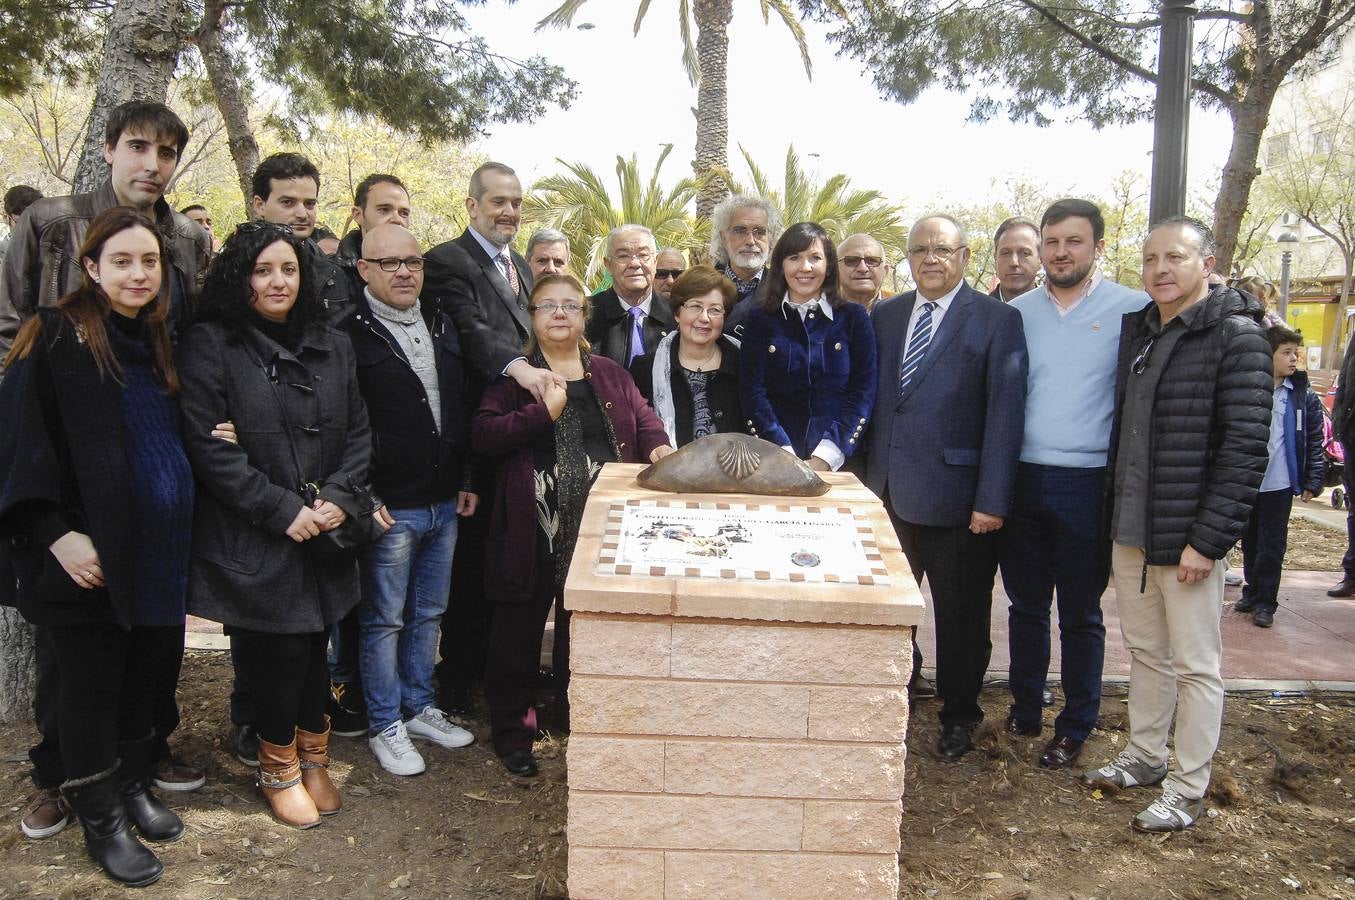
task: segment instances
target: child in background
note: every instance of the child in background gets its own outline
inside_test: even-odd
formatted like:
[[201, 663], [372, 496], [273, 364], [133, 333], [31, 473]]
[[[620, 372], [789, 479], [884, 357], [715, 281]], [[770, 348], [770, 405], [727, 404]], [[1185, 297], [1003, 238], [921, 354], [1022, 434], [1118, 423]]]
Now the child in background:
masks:
[[1266, 331], [1273, 353], [1274, 397], [1269, 448], [1269, 461], [1257, 500], [1242, 539], [1245, 587], [1234, 608], [1240, 612], [1251, 612], [1254, 625], [1267, 628], [1273, 625], [1293, 497], [1299, 494], [1305, 502], [1322, 493], [1325, 464], [1322, 447], [1323, 436], [1321, 399], [1310, 389], [1307, 374], [1297, 369], [1302, 335], [1284, 325], [1270, 325]]

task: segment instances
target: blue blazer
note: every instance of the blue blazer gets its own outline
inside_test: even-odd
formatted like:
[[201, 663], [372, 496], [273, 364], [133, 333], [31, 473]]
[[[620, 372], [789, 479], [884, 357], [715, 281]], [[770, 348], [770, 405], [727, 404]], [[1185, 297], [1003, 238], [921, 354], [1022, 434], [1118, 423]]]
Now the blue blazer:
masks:
[[848, 458], [861, 446], [876, 396], [876, 344], [870, 319], [863, 305], [844, 301], [835, 309], [831, 320], [820, 312], [812, 313], [807, 321], [784, 305], [771, 314], [760, 308], [750, 310], [745, 320], [740, 357], [740, 399], [749, 432], [781, 446], [790, 446], [799, 458], [807, 458], [824, 438], [831, 442]]
[[1005, 518], [1010, 510], [1023, 434], [1028, 357], [1020, 312], [963, 284], [946, 312], [917, 373], [902, 396], [899, 391], [900, 367], [909, 321], [917, 299], [914, 291], [877, 303], [872, 312], [878, 350], [878, 401], [868, 438], [866, 483], [904, 521], [922, 526], [967, 527], [973, 510]]

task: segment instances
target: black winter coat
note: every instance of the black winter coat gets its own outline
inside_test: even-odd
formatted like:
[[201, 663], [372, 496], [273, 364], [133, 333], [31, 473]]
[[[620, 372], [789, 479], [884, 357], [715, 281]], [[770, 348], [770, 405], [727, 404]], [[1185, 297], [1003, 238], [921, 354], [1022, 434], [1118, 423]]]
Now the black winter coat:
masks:
[[[739, 350], [728, 338], [722, 336], [720, 340], [721, 363], [708, 382], [707, 401], [718, 433], [745, 431], [738, 390]], [[677, 347], [675, 341], [670, 377], [671, 390], [674, 402], [675, 447], [680, 447], [693, 441], [694, 407], [690, 388], [677, 359]], [[640, 392], [652, 407], [654, 399], [653, 392], [655, 353], [636, 358], [629, 370]]]
[[357, 362], [357, 377], [371, 423], [373, 450], [370, 478], [375, 491], [389, 507], [400, 508], [433, 504], [455, 498], [459, 491], [476, 492], [476, 467], [469, 458], [469, 422], [475, 405], [470, 395], [458, 336], [447, 315], [421, 308], [434, 346], [439, 386], [442, 428], [440, 434], [430, 410], [426, 390], [408, 361], [400, 345], [381, 320], [374, 316], [365, 293], [356, 300], [354, 313], [342, 327], [352, 342]]
[[[606, 356], [625, 368], [630, 361], [630, 352], [634, 321], [629, 312], [630, 306], [620, 299], [612, 287], [590, 296], [592, 311], [584, 332], [594, 355]], [[650, 312], [643, 318], [642, 331], [643, 355], [652, 355], [660, 339], [676, 328], [673, 312], [667, 299], [655, 293], [650, 302]]]
[[[1243, 533], [1266, 469], [1273, 390], [1271, 350], [1260, 324], [1265, 309], [1257, 300], [1226, 287], [1217, 287], [1200, 303], [1205, 304], [1166, 360], [1156, 390], [1150, 437], [1148, 532], [1144, 543], [1147, 564], [1176, 566], [1187, 543], [1208, 559], [1222, 559]], [[1124, 398], [1131, 365], [1153, 337], [1147, 318], [1158, 319], [1157, 305], [1149, 304], [1144, 310], [1123, 316], [1117, 370], [1116, 406], [1108, 463], [1106, 522], [1113, 522], [1113, 490]]]
[[[134, 599], [132, 501], [124, 435], [122, 387], [114, 378], [101, 378], [92, 356], [65, 318], [53, 308], [41, 308], [42, 330], [29, 356], [14, 363], [0, 385], [0, 531], [12, 547], [20, 611], [29, 622], [47, 626], [111, 621], [129, 629]], [[70, 529], [88, 534], [98, 553], [106, 588], [86, 589], [77, 585], [47, 548]]]
[[[354, 350], [347, 336], [327, 326], [310, 325], [295, 356], [252, 328], [211, 321], [188, 329], [177, 350], [185, 449], [200, 487], [196, 503], [188, 605], [190, 612], [229, 625], [272, 633], [315, 633], [336, 622], [359, 601], [357, 560], [322, 559], [284, 534], [303, 504], [299, 489], [302, 480], [318, 484], [321, 497], [343, 508], [349, 516], [364, 513], [351, 488], [366, 484], [371, 452], [371, 434], [366, 409], [357, 384]], [[238, 445], [210, 437], [213, 424], [230, 420], [237, 426]], [[304, 472], [299, 478], [287, 435], [288, 421]]]

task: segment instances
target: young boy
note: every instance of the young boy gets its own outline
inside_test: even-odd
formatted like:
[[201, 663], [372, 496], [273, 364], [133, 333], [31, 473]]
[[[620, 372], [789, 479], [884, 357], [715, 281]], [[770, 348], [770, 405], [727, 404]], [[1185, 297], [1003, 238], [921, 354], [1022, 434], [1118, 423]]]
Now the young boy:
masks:
[[1325, 463], [1322, 448], [1322, 402], [1310, 388], [1306, 373], [1296, 369], [1303, 339], [1301, 334], [1281, 324], [1268, 326], [1267, 334], [1273, 353], [1274, 397], [1269, 445], [1269, 461], [1261, 488], [1242, 540], [1245, 586], [1234, 608], [1240, 612], [1251, 612], [1255, 626], [1270, 628], [1273, 623], [1283, 561], [1287, 545], [1288, 522], [1294, 495], [1299, 495], [1306, 501], [1322, 492]]

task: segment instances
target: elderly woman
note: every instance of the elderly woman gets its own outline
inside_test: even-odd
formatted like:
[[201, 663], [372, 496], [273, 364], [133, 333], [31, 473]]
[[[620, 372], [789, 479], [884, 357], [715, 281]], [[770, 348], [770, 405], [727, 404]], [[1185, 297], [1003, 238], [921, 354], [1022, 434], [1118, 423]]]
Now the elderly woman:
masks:
[[865, 306], [844, 301], [837, 293], [838, 266], [833, 241], [818, 224], [806, 222], [789, 226], [774, 247], [766, 292], [746, 320], [741, 351], [740, 392], [746, 426], [753, 434], [780, 445], [818, 470], [837, 470], [859, 447], [874, 404], [876, 381], [876, 351], [872, 326]]
[[80, 820], [90, 855], [115, 881], [141, 887], [160, 878], [164, 865], [131, 833], [129, 822], [149, 841], [174, 841], [183, 835], [183, 822], [151, 794], [155, 686], [175, 681], [182, 652], [194, 483], [180, 438], [176, 394], [180, 390], [166, 321], [169, 298], [161, 294], [165, 261], [163, 240], [151, 220], [129, 207], [115, 207], [93, 218], [81, 248], [82, 284], [52, 309], [43, 309], [21, 329], [6, 360], [6, 376], [0, 384], [0, 531], [13, 547], [21, 612], [30, 622], [48, 628], [59, 675], [57, 722], [66, 781], [60, 789]]
[[[663, 427], [623, 368], [608, 358], [592, 355], [583, 334], [590, 306], [580, 283], [570, 275], [549, 275], [537, 282], [531, 295], [532, 333], [526, 351], [529, 363], [558, 374], [540, 400], [505, 376], [487, 389], [472, 425], [473, 449], [495, 459], [495, 492], [486, 559], [487, 583], [497, 589], [485, 686], [495, 749], [510, 774], [528, 776], [538, 772], [531, 748], [538, 729], [533, 699], [544, 624], [551, 605], [559, 603], [589, 489], [604, 463], [654, 461], [672, 452]], [[569, 613], [557, 604], [554, 657], [559, 699], [567, 697]]]
[[[353, 349], [347, 337], [326, 326], [308, 254], [286, 226], [252, 222], [238, 228], [213, 261], [204, 286], [201, 323], [187, 330], [179, 349], [185, 445], [200, 487], [194, 525], [189, 607], [195, 614], [224, 623], [233, 643], [240, 676], [255, 705], [259, 747], [257, 781], [272, 813], [283, 824], [304, 829], [320, 823], [320, 815], [339, 812], [340, 796], [327, 774], [329, 679], [325, 656], [329, 628], [359, 601], [357, 557], [343, 554], [326, 534], [354, 516], [353, 529], [378, 530], [365, 489], [372, 443], [367, 414], [358, 389]], [[201, 422], [235, 421], [239, 444], [197, 438]]]
[[641, 394], [650, 402], [663, 424], [670, 444], [677, 448], [709, 434], [744, 430], [738, 396], [739, 340], [723, 333], [723, 325], [739, 296], [733, 283], [710, 266], [694, 266], [676, 279], [668, 298], [679, 330], [661, 339], [654, 354], [638, 357], [629, 368]]

